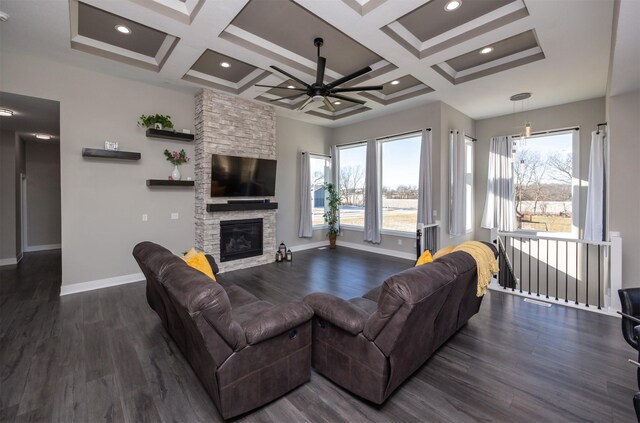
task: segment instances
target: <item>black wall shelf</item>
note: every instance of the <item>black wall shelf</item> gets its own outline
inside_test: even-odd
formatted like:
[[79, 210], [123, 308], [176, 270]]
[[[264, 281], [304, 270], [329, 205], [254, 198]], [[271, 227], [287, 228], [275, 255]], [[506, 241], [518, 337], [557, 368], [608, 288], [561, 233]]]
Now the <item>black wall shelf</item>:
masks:
[[125, 160], [138, 160], [141, 158], [141, 154], [137, 152], [117, 151], [100, 149], [86, 148], [82, 148], [82, 156], [92, 158], [116, 159]]
[[238, 203], [224, 204], [226, 203], [218, 204], [207, 204], [207, 212], [216, 212], [237, 211], [260, 210], [270, 210], [278, 208], [278, 202], [270, 202], [268, 203]]
[[175, 132], [172, 130], [162, 130], [151, 128], [146, 129], [146, 136], [149, 138], [153, 138], [174, 140], [181, 141], [190, 142], [194, 141], [194, 134], [190, 134], [179, 132]]
[[194, 181], [185, 180], [181, 180], [177, 181], [175, 180], [159, 179], [146, 179], [146, 185], [150, 187], [155, 186], [163, 186], [186, 187], [190, 187], [194, 186]]

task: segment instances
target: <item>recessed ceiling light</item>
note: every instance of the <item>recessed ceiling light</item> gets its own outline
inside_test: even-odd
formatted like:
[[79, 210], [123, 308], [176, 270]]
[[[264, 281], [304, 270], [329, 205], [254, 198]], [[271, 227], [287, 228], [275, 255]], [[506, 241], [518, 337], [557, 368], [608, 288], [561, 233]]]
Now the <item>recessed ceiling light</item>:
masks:
[[288, 85], [287, 88], [289, 89], [293, 89], [296, 87], [292, 85]]
[[335, 105], [339, 105], [342, 103], [339, 101], [334, 101], [333, 105], [334, 104]]
[[462, 2], [461, 0], [452, 0], [447, 3], [446, 3], [445, 7], [444, 7], [446, 11], [452, 11], [457, 9], [461, 6]]
[[399, 80], [395, 80], [390, 83], [392, 85], [397, 85], [401, 82]]
[[231, 66], [230, 63], [226, 62], [222, 62], [221, 61], [220, 66], [224, 68], [229, 68]]
[[127, 34], [127, 35], [132, 33], [132, 30], [128, 27], [124, 25], [120, 24], [115, 26], [115, 29], [119, 32], [123, 34]]
[[12, 110], [6, 109], [0, 109], [0, 116], [6, 117], [10, 117], [13, 116], [14, 112]]
[[493, 51], [493, 47], [488, 46], [480, 50], [480, 54], [487, 54]]
[[35, 134], [35, 136], [37, 139], [46, 140], [50, 140], [51, 138], [51, 136], [46, 134]]

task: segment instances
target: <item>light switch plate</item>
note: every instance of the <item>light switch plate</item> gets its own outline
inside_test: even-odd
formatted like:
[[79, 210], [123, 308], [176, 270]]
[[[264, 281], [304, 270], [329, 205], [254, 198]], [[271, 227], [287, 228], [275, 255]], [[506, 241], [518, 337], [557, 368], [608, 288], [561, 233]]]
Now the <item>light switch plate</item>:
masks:
[[148, 221], [148, 215], [146, 214], [142, 214], [142, 221], [146, 221], [144, 222]]
[[179, 219], [179, 213], [171, 213], [171, 218], [172, 220], [176, 220]]

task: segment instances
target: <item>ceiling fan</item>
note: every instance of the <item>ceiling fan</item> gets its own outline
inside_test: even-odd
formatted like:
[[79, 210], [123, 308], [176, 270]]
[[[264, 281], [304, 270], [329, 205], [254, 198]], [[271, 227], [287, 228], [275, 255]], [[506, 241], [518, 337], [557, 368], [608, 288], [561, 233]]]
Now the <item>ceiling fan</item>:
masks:
[[[368, 66], [325, 85], [324, 81], [324, 77], [326, 65], [326, 58], [320, 56], [320, 48], [323, 44], [323, 38], [314, 38], [314, 44], [318, 50], [316, 81], [312, 84], [308, 84], [287, 72], [273, 65], [270, 67], [300, 84], [305, 88], [275, 86], [255, 84], [259, 87], [275, 88], [287, 90], [303, 92], [310, 97], [307, 100], [298, 110], [304, 109], [309, 103], [322, 101], [329, 110], [333, 112], [336, 110], [328, 97], [360, 104], [365, 104], [365, 101], [341, 95], [340, 93], [349, 92], [355, 92], [377, 90], [382, 90], [383, 86], [365, 86], [359, 87], [339, 88], [340, 85], [354, 79], [373, 70]], [[277, 98], [269, 101], [276, 101], [296, 98], [302, 95], [299, 93], [295, 95]]]

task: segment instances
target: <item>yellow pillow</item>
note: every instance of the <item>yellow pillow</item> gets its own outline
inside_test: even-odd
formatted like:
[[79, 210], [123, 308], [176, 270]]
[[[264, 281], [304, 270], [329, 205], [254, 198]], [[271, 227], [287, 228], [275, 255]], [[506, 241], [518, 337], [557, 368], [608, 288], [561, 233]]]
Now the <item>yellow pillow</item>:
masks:
[[429, 250], [425, 250], [425, 251], [418, 259], [415, 265], [415, 266], [419, 266], [425, 264], [433, 262], [433, 258]]
[[450, 253], [454, 250], [455, 246], [452, 245], [444, 247], [436, 252], [433, 256], [433, 258], [434, 260], [439, 258]]
[[201, 252], [197, 252], [197, 253], [187, 260], [185, 260], [187, 265], [191, 267], [200, 271], [211, 278], [212, 280], [216, 281], [215, 275], [214, 275], [210, 265], [208, 261], [205, 256], [205, 254]]
[[198, 252], [193, 246], [185, 255], [181, 257], [185, 262], [194, 257]]

